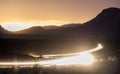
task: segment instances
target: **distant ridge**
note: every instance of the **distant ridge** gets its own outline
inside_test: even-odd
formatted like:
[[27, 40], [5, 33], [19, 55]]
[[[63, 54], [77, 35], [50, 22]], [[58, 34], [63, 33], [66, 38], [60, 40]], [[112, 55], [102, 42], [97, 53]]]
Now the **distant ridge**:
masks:
[[0, 34], [9, 34], [12, 33], [6, 30], [0, 25]]
[[[109, 9], [105, 9], [99, 14], [94, 18], [91, 20], [81, 25], [79, 23], [78, 26], [66, 27], [53, 30], [51, 30], [47, 33], [49, 34], [53, 34], [60, 35], [58, 34], [62, 35], [60, 34], [67, 35], [65, 34], [71, 35], [78, 36], [82, 37], [80, 36], [84, 37], [88, 36], [89, 38], [89, 36], [102, 37], [110, 37], [108, 36], [112, 37], [116, 36], [120, 36], [120, 32], [119, 34], [120, 30], [120, 9], [118, 8], [107, 8]], [[69, 24], [72, 25], [76, 25], [74, 24]]]
[[59, 28], [59, 26], [49, 25], [51, 26], [46, 26], [42, 27], [46, 30], [49, 30]]
[[35, 26], [33, 27], [19, 31], [16, 31], [17, 34], [40, 34], [40, 33], [45, 31], [46, 30], [39, 26]]
[[[105, 9], [94, 18], [91, 20], [83, 24], [68, 24], [61, 26], [48, 26], [44, 27], [38, 26], [32, 27], [21, 31], [17, 31], [16, 34], [21, 34], [22, 38], [26, 38], [25, 34], [26, 35], [29, 34], [29, 37], [34, 38], [40, 38], [42, 35], [43, 39], [47, 34], [48, 39], [50, 35], [52, 38], [52, 35], [62, 37], [66, 36], [70, 36], [70, 37], [72, 36], [79, 37], [83, 38], [81, 37], [97, 37], [95, 38], [104, 37], [116, 37], [120, 36], [120, 10], [119, 8], [111, 7], [113, 8], [109, 8]], [[2, 30], [5, 31], [6, 33], [6, 31], [2, 29], [4, 28], [1, 28], [0, 33]], [[23, 37], [22, 35], [23, 33]]]

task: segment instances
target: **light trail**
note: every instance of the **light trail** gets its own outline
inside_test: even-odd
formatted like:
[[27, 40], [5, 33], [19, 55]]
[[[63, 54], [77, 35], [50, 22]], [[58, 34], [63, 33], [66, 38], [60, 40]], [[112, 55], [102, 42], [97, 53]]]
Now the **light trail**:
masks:
[[84, 52], [89, 52], [89, 53], [97, 51], [102, 49], [104, 47], [100, 44], [97, 44], [99, 45], [95, 48]]
[[71, 65], [79, 64], [82, 65], [89, 65], [93, 63], [94, 61], [94, 56], [91, 54], [89, 53], [97, 51], [102, 49], [104, 47], [100, 44], [97, 44], [99, 45], [95, 48], [91, 49], [87, 51], [74, 53], [67, 54], [63, 54], [49, 55], [42, 55], [42, 57], [56, 57], [60, 56], [63, 58], [57, 59], [44, 61], [40, 61], [30, 62], [0, 62], [0, 68], [5, 67], [5, 68], [14, 66], [25, 67], [32, 67], [36, 65], [56, 65], [56, 66]]
[[62, 56], [60, 57], [64, 56], [62, 57], [69, 56], [78, 55], [84, 52], [89, 52], [89, 53], [97, 51], [102, 49], [104, 47], [100, 44], [99, 43], [97, 47], [86, 51], [74, 53], [66, 54], [59, 54], [47, 55], [42, 55], [43, 58], [56, 57]]
[[94, 56], [89, 53], [85, 52], [86, 53], [82, 53], [76, 56], [66, 57], [59, 59], [47, 61], [43, 61], [39, 62], [39, 64], [46, 65], [46, 64], [59, 66], [70, 65], [89, 65], [93, 63], [94, 61]]
[[17, 65], [35, 65], [37, 63], [35, 62], [0, 62], [0, 66], [12, 65], [16, 66]]

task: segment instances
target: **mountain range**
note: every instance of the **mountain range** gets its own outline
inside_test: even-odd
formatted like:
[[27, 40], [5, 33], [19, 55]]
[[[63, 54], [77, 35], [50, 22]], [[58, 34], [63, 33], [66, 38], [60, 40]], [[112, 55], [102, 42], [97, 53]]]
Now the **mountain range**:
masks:
[[[96, 16], [96, 17], [89, 21], [85, 23], [81, 24], [77, 23], [78, 24], [67, 24], [60, 26], [47, 26], [43, 27], [39, 26], [36, 26], [26, 29], [12, 33], [13, 37], [12, 35], [13, 39], [17, 35], [18, 39], [20, 36], [20, 38], [24, 38], [28, 37], [27, 38], [31, 37], [32, 38], [37, 38], [35, 37], [40, 38], [42, 35], [42, 37], [46, 36], [50, 37], [48, 36], [68, 36], [83, 37], [116, 37], [120, 36], [120, 9], [118, 8], [111, 7], [113, 8], [109, 8], [105, 9]], [[6, 34], [11, 34], [11, 32], [10, 32], [6, 30], [0, 26], [0, 34], [3, 34], [3, 37], [6, 38], [9, 36], [6, 37]], [[29, 37], [26, 36], [29, 35]]]
[[58, 53], [56, 54], [63, 53], [68, 53], [80, 51], [84, 51], [92, 48], [96, 46], [96, 44], [100, 43], [103, 44], [104, 48], [104, 49], [97, 54], [102, 55], [108, 55], [109, 53], [113, 55], [118, 55], [119, 57], [120, 49], [119, 45], [120, 35], [120, 9], [118, 8], [112, 8], [114, 7], [105, 9], [101, 12], [94, 18], [87, 22], [82, 24], [77, 23], [75, 24], [67, 24], [60, 26], [53, 26], [55, 25], [42, 27], [40, 26], [35, 26], [30, 28], [15, 32], [11, 32], [6, 30], [1, 26], [0, 27], [0, 39], [1, 43], [0, 48], [0, 56], [4, 56], [1, 58], [5, 59], [4, 55], [9, 55], [5, 58], [9, 58], [11, 54], [11, 57], [16, 56], [21, 56], [21, 58], [23, 58], [23, 54], [27, 59], [26, 54], [27, 53], [29, 53], [34, 52], [40, 54], [49, 54]]

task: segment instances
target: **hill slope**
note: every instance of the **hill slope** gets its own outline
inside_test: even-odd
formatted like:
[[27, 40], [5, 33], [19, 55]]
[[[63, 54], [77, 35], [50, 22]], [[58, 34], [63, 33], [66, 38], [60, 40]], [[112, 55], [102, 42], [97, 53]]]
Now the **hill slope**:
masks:
[[[91, 20], [83, 24], [69, 24], [58, 27], [54, 26], [50, 27], [51, 26], [44, 28], [46, 27], [37, 26], [33, 27], [20, 31], [16, 32], [18, 39], [19, 37], [22, 38], [29, 38], [27, 37], [34, 38], [40, 38], [42, 35], [43, 39], [44, 37], [48, 37], [49, 39], [49, 35], [51, 37], [62, 37], [66, 36], [70, 37], [74, 36], [75, 37], [97, 37], [95, 38], [100, 37], [116, 37], [120, 36], [120, 9], [118, 8], [109, 8], [105, 9], [94, 18]], [[0, 28], [0, 33], [6, 33], [8, 32], [1, 27]], [[22, 34], [19, 36], [17, 35]], [[27, 36], [28, 35], [30, 36]], [[14, 36], [13, 37], [14, 39]]]

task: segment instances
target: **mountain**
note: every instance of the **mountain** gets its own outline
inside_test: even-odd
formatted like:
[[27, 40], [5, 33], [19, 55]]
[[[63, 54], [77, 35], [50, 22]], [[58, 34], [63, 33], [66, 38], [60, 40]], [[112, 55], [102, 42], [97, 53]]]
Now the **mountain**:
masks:
[[14, 32], [17, 34], [39, 34], [45, 31], [45, 29], [43, 29], [43, 28], [39, 26], [34, 26], [36, 27], [33, 27], [19, 31]]
[[9, 34], [12, 33], [6, 30], [0, 25], [0, 34]]
[[[50, 34], [48, 33], [53, 34], [55, 34], [60, 35], [58, 34], [69, 35], [80, 36], [84, 37], [88, 36], [89, 38], [89, 36], [100, 37], [110, 37], [108, 36], [113, 37], [120, 36], [120, 32], [119, 34], [120, 30], [120, 9], [118, 8], [109, 8], [105, 9], [99, 14], [94, 18], [91, 20], [81, 25], [79, 24], [78, 26], [66, 27], [53, 30], [51, 30], [47, 33]], [[76, 24], [71, 24], [74, 25]]]
[[46, 26], [42, 27], [46, 30], [49, 30], [59, 28], [59, 26], [49, 25], [51, 26]]
[[88, 30], [90, 32], [97, 34], [106, 35], [110, 35], [108, 36], [113, 35], [120, 35], [119, 31], [120, 33], [120, 9], [118, 8], [107, 8], [109, 9], [104, 9], [100, 14], [90, 21], [84, 24], [85, 27], [86, 25], [86, 30]]
[[[63, 53], [68, 52], [66, 53], [72, 52], [79, 51], [92, 48], [93, 44], [101, 43], [104, 45], [104, 49], [100, 54], [100, 56], [102, 52], [102, 56], [104, 53], [105, 55], [110, 52], [113, 53], [114, 51], [117, 52], [118, 55], [120, 51], [119, 43], [120, 37], [120, 9], [118, 8], [107, 8], [109, 9], [105, 9], [94, 18], [91, 20], [83, 24], [68, 24], [58, 27], [54, 27], [54, 28], [49, 26], [49, 29], [44, 29], [46, 28], [38, 26], [32, 27], [21, 31], [15, 32], [18, 34], [6, 35], [0, 38], [9, 38], [7, 39], [1, 39], [1, 43], [0, 50], [1, 53], [5, 52], [12, 53], [21, 53], [29, 51], [30, 52], [36, 52], [41, 54], [48, 53]], [[0, 33], [5, 33], [9, 31], [4, 30], [0, 25]], [[9, 39], [12, 38], [14, 39]], [[115, 39], [112, 39], [113, 38]], [[116, 39], [117, 38], [119, 39]]]
[[70, 24], [66, 24], [59, 27], [61, 28], [65, 28], [76, 27], [81, 25], [83, 24], [77, 23], [72, 23]]
[[[120, 9], [118, 8], [117, 8], [111, 7], [113, 8], [109, 8], [105, 9], [96, 16], [96, 17], [89, 21], [83, 24], [68, 24], [61, 26], [44, 26], [46, 27], [37, 26], [22, 30], [23, 31], [20, 31], [14, 32], [19, 35], [20, 33], [22, 37], [20, 38], [28, 38], [28, 37], [35, 38], [40, 38], [42, 35], [42, 38], [48, 37], [49, 39], [49, 35], [51, 37], [65, 37], [63, 36], [73, 37], [71, 36], [83, 38], [84, 37], [97, 37], [95, 38], [103, 37], [107, 37], [105, 38], [112, 37], [119, 37], [120, 35]], [[4, 32], [2, 31], [6, 32], [2, 27], [1, 28], [0, 32]], [[30, 35], [28, 36], [26, 37], [26, 35]], [[20, 37], [18, 36], [17, 36], [18, 38]], [[23, 33], [23, 37], [22, 35]]]

